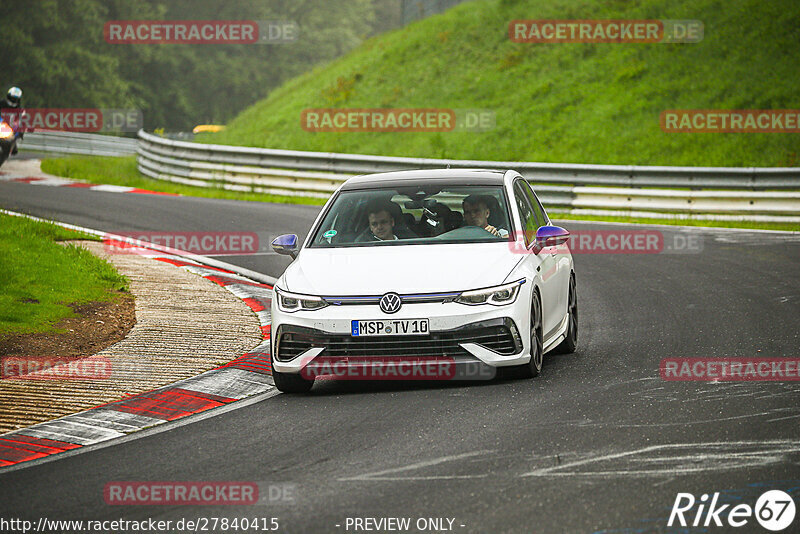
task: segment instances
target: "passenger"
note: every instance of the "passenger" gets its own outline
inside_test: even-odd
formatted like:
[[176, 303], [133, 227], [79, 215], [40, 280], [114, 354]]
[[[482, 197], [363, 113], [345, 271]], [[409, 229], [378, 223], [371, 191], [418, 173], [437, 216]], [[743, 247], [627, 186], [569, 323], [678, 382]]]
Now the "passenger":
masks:
[[378, 201], [370, 204], [367, 211], [369, 224], [369, 230], [357, 241], [380, 241], [397, 240], [398, 238], [394, 233], [395, 221], [392, 213], [393, 209], [389, 202], [385, 201]]
[[489, 202], [484, 196], [476, 195], [469, 195], [462, 201], [464, 220], [464, 226], [478, 226], [499, 237], [507, 237], [509, 234], [507, 230], [502, 228], [497, 228], [489, 224], [488, 220], [490, 216]]

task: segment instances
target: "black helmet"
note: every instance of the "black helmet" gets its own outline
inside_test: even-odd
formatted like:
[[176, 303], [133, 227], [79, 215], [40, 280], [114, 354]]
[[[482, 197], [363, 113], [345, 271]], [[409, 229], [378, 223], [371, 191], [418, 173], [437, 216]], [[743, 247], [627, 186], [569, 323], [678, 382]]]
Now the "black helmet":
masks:
[[16, 87], [11, 87], [8, 91], [6, 96], [6, 100], [10, 103], [14, 105], [19, 105], [21, 100], [22, 94], [22, 90], [15, 86]]

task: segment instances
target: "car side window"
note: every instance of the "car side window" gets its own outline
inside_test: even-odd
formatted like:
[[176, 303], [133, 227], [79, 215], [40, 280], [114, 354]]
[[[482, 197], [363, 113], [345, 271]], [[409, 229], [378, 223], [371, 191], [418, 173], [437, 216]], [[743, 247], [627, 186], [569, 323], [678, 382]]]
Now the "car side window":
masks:
[[522, 182], [524, 191], [525, 191], [532, 207], [536, 218], [538, 228], [547, 224], [547, 217], [541, 204], [527, 181]]
[[514, 186], [514, 195], [516, 204], [519, 211], [525, 239], [526, 246], [530, 246], [531, 242], [535, 239], [535, 236], [538, 226], [535, 213], [525, 192], [521, 184], [521, 181], [517, 181]]

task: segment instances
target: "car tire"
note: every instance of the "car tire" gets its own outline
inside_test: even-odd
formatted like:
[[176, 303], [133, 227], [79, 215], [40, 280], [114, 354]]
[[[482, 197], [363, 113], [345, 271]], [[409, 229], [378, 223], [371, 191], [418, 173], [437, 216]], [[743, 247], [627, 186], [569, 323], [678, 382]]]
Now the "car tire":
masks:
[[273, 380], [277, 389], [285, 393], [306, 393], [310, 391], [314, 383], [313, 379], [309, 380], [304, 378], [299, 374], [284, 373], [273, 370], [272, 371]]
[[541, 373], [543, 362], [543, 344], [541, 304], [538, 292], [534, 290], [531, 307], [530, 319], [531, 359], [529, 363], [514, 368], [517, 375], [521, 378], [532, 378], [537, 376]]
[[576, 285], [574, 273], [570, 277], [568, 300], [568, 306], [567, 310], [568, 316], [568, 323], [566, 336], [564, 340], [554, 349], [557, 354], [570, 354], [575, 352], [577, 346], [578, 336], [578, 309]]

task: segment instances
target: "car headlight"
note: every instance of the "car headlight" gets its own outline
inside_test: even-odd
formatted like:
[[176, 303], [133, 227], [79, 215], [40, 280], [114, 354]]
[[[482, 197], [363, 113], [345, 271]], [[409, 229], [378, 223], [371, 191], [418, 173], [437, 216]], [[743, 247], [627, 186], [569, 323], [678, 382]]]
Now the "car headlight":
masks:
[[455, 302], [468, 305], [476, 305], [489, 304], [499, 306], [513, 303], [516, 299], [520, 289], [521, 285], [525, 283], [524, 278], [517, 281], [493, 287], [462, 292], [455, 300]]
[[329, 304], [320, 297], [315, 296], [292, 293], [275, 288], [275, 292], [277, 296], [279, 310], [286, 312], [307, 311], [312, 311], [324, 308]]

